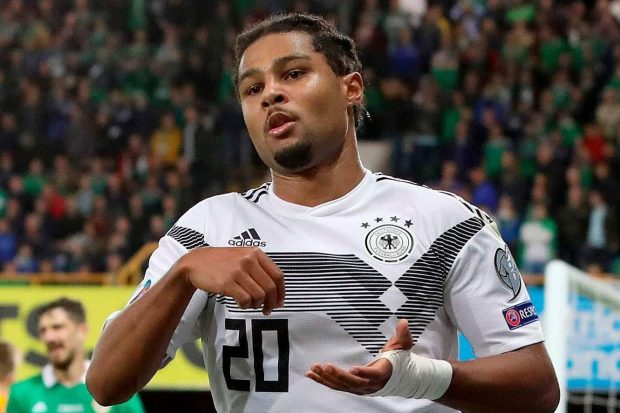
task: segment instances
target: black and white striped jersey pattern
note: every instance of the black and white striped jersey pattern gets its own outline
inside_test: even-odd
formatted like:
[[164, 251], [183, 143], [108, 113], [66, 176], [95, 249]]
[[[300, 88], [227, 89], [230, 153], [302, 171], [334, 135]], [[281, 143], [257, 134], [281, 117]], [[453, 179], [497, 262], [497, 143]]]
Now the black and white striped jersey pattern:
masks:
[[405, 318], [409, 320], [409, 325], [412, 336], [415, 343], [426, 327], [434, 318], [438, 309], [443, 305], [444, 295], [444, 282], [457, 256], [467, 242], [483, 228], [485, 224], [480, 218], [474, 217], [458, 224], [444, 233], [434, 242], [426, 253], [402, 276], [396, 281], [395, 285], [407, 298], [407, 302], [396, 312], [397, 318]]
[[204, 239], [204, 235], [197, 231], [187, 228], [179, 226], [173, 226], [166, 235], [170, 236], [182, 245], [188, 250], [208, 245]]
[[404, 183], [416, 186], [427, 188], [427, 186], [422, 184], [421, 184], [411, 181], [386, 175], [378, 172], [378, 173], [373, 174], [377, 177], [376, 180], [377, 182], [384, 181], [388, 181]]
[[241, 194], [241, 196], [250, 201], [256, 204], [262, 196], [268, 193], [269, 188], [272, 182], [267, 182], [256, 188], [246, 191]]
[[[306, 252], [296, 253], [272, 253], [268, 254], [285, 274], [286, 306], [273, 312], [324, 312], [340, 325], [348, 333], [371, 352], [378, 352], [385, 343], [386, 337], [376, 328], [393, 314], [378, 298], [393, 284], [385, 277], [354, 255], [340, 255]], [[257, 313], [261, 310], [241, 310], [231, 298], [218, 295], [217, 300], [226, 306], [230, 313]]]
[[473, 214], [475, 214], [481, 219], [487, 223], [492, 223], [494, 222], [490, 215], [479, 208], [473, 205], [466, 201], [456, 194], [445, 191], [437, 191], [437, 192], [445, 195], [450, 196], [456, 199], [468, 210]]
[[[324, 312], [371, 353], [378, 353], [388, 338], [379, 330], [379, 326], [394, 314], [379, 298], [392, 285], [390, 281], [355, 255], [339, 255], [304, 252], [294, 253], [268, 253], [285, 274], [286, 306], [273, 312]], [[443, 302], [443, 283], [457, 255], [463, 247], [485, 224], [478, 218], [472, 218], [455, 226], [440, 236], [426, 253], [396, 281], [395, 285], [408, 299], [396, 313], [397, 318], [408, 318], [414, 343], [435, 316], [436, 312]], [[230, 313], [257, 313], [261, 310], [241, 310], [230, 297], [217, 296], [217, 301], [225, 305]]]

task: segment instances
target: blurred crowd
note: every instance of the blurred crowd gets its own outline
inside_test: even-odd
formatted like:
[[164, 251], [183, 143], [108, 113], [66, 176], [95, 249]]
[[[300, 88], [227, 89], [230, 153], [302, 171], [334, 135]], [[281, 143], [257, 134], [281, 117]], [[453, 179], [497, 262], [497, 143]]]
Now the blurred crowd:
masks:
[[233, 42], [242, 26], [279, 11], [307, 11], [322, 14], [357, 41], [364, 67], [367, 116], [358, 138], [385, 142], [391, 146], [390, 174], [458, 194], [491, 213], [525, 273], [540, 273], [548, 261], [556, 256], [592, 272], [620, 272], [619, 174], [620, 170], [620, 1], [410, 0], [219, 0], [0, 0], [0, 266], [4, 272], [68, 271], [114, 272], [146, 242], [158, 240], [187, 208], [201, 198], [224, 191], [247, 189], [265, 179], [265, 171], [251, 146], [234, 93], [231, 73]]

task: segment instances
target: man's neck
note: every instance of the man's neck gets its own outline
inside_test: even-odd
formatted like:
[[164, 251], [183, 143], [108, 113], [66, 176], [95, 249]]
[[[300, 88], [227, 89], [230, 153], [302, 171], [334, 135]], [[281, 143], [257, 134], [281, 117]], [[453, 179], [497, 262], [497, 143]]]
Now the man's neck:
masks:
[[66, 386], [72, 386], [77, 384], [81, 382], [84, 375], [86, 371], [85, 359], [83, 355], [76, 355], [71, 364], [65, 369], [61, 369], [54, 367], [53, 371], [56, 378], [60, 383]]
[[312, 207], [337, 199], [345, 195], [355, 188], [362, 180], [365, 173], [355, 145], [347, 145], [343, 150], [340, 157], [332, 164], [319, 166], [301, 174], [291, 175], [273, 174], [274, 193], [285, 201], [305, 206]]

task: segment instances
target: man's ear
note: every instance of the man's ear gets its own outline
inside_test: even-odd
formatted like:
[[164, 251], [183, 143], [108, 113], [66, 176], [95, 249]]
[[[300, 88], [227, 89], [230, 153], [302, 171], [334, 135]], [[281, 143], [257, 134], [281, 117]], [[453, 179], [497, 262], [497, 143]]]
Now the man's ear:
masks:
[[88, 323], [82, 323], [78, 324], [78, 330], [80, 335], [82, 336], [83, 340], [87, 340], [86, 339], [89, 333], [89, 326], [86, 324]]
[[363, 102], [364, 96], [364, 86], [362, 77], [359, 72], [353, 72], [344, 76], [343, 77], [343, 87], [345, 90], [345, 95], [349, 106], [354, 106]]

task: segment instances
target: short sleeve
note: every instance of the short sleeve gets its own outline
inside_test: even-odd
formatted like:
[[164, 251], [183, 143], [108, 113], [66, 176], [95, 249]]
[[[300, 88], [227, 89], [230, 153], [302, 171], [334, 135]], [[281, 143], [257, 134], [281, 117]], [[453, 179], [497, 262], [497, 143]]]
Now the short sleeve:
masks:
[[[202, 247], [207, 245], [204, 240], [203, 227], [204, 218], [198, 213], [201, 203], [184, 214], [178, 221], [159, 242], [158, 247], [151, 256], [144, 278], [132, 295], [127, 305], [130, 305], [137, 300], [165, 276], [172, 266], [184, 255], [194, 248]], [[199, 319], [208, 301], [208, 293], [198, 290], [193, 295], [172, 337], [166, 352], [167, 360], [162, 360], [162, 365], [174, 357], [179, 347], [188, 342], [197, 340], [200, 336]], [[113, 314], [107, 319], [106, 323], [116, 317], [120, 311]]]
[[505, 243], [488, 223], [468, 241], [456, 258], [445, 282], [445, 309], [455, 325], [469, 340], [477, 357], [483, 357], [508, 352], [525, 346], [543, 341], [543, 337], [538, 316], [513, 258]]

